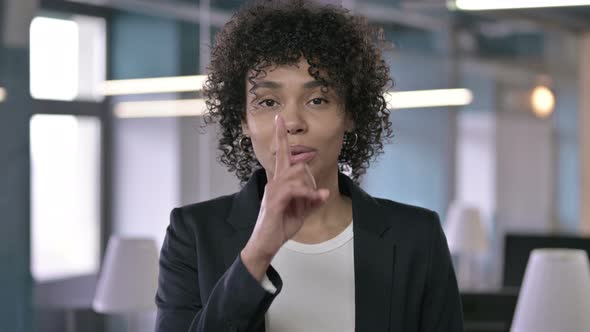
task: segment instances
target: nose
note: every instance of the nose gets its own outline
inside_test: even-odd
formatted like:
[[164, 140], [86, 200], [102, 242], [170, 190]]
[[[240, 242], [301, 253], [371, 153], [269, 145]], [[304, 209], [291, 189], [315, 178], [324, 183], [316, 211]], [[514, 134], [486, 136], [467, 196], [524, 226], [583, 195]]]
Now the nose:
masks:
[[296, 107], [292, 107], [284, 110], [283, 116], [288, 134], [293, 135], [305, 133], [308, 129], [307, 124], [302, 114], [303, 110], [300, 110]]

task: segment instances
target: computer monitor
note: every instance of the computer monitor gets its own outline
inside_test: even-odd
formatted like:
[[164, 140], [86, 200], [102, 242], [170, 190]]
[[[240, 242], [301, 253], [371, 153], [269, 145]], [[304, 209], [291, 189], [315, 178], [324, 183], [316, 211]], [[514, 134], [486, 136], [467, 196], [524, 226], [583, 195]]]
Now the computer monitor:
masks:
[[504, 248], [504, 254], [503, 287], [520, 287], [522, 283], [529, 256], [533, 249], [542, 248], [558, 248], [581, 249], [586, 251], [590, 257], [590, 237], [583, 237], [559, 235], [543, 235], [521, 234], [507, 234], [505, 239]]

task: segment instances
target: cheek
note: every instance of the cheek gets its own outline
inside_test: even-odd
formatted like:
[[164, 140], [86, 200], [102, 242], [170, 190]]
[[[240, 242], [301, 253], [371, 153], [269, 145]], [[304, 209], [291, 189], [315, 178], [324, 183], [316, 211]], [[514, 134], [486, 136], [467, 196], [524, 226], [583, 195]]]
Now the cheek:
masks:
[[268, 166], [269, 160], [272, 155], [271, 152], [274, 136], [274, 128], [273, 121], [265, 121], [268, 120], [257, 117], [248, 116], [248, 125], [250, 133], [250, 136], [256, 157], [261, 164], [266, 168]]
[[344, 122], [339, 119], [331, 119], [331, 121], [323, 121], [316, 129], [317, 136], [324, 142], [332, 147], [334, 147], [342, 144], [344, 134], [345, 130]]

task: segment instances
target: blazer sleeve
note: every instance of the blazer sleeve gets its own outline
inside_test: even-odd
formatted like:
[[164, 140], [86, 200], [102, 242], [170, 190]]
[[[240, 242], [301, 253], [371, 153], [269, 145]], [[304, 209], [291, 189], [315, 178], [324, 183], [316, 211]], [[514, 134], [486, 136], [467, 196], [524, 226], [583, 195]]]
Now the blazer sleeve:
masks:
[[434, 220], [430, 240], [431, 245], [429, 257], [429, 263], [426, 288], [422, 304], [422, 314], [420, 331], [425, 332], [459, 332], [463, 331], [463, 317], [461, 300], [456, 278], [446, 238], [443, 231], [438, 214], [432, 211]]
[[171, 220], [167, 230], [160, 257], [158, 288], [155, 300], [157, 305], [156, 332], [248, 331], [260, 323], [273, 300], [280, 291], [282, 286], [282, 282], [277, 272], [271, 266], [267, 272], [269, 278], [278, 289], [274, 295], [266, 291], [261, 285], [248, 271], [238, 254], [235, 260], [216, 283], [207, 299], [203, 299], [199, 286], [199, 273], [207, 273], [197, 269], [198, 255], [194, 232], [184, 219], [181, 207], [171, 211]]

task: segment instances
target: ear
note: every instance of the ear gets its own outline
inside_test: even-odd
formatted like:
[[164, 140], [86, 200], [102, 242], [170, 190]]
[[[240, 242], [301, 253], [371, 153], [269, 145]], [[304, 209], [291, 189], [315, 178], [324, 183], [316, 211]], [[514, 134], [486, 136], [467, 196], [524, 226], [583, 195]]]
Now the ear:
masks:
[[345, 118], [345, 131], [348, 132], [353, 132], [355, 128], [355, 125], [353, 120], [350, 114], [346, 113]]
[[242, 131], [244, 136], [250, 136], [250, 131], [247, 123], [246, 120], [242, 120], [241, 123]]

